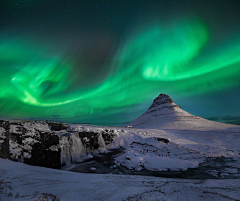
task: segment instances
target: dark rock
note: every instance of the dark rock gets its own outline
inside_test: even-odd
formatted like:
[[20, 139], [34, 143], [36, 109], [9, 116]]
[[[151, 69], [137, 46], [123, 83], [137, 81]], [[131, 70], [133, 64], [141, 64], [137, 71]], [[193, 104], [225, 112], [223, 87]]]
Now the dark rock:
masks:
[[99, 148], [98, 139], [99, 135], [101, 134], [103, 138], [106, 145], [111, 144], [113, 140], [113, 139], [117, 137], [117, 133], [116, 135], [113, 130], [109, 130], [105, 129], [105, 130], [99, 133], [97, 132], [92, 132], [82, 131], [78, 133], [81, 140], [84, 145], [87, 152], [88, 152], [94, 149], [98, 149]]
[[56, 131], [65, 130], [67, 129], [67, 124], [65, 124], [61, 122], [56, 122], [46, 121], [46, 122], [50, 127], [52, 131]]
[[61, 152], [59, 142], [59, 136], [49, 130], [47, 123], [28, 121], [22, 122], [12, 121], [8, 121], [0, 120], [0, 157], [9, 159], [15, 161], [20, 161], [30, 165], [34, 165], [46, 167], [59, 168], [61, 165], [60, 160], [60, 156]]
[[99, 148], [98, 139], [99, 133], [91, 132], [90, 132], [83, 131], [78, 133], [87, 152], [88, 152], [94, 149], [98, 149]]
[[158, 141], [163, 141], [161, 142], [168, 143], [169, 141], [170, 140], [163, 138], [157, 138]]
[[128, 156], [124, 157], [128, 160], [130, 160], [130, 157]]
[[0, 137], [0, 157], [3, 158], [9, 158], [9, 142], [7, 138], [4, 139]]
[[115, 131], [113, 130], [104, 129], [106, 130], [102, 131], [102, 136], [104, 140], [106, 145], [111, 144], [113, 140], [113, 139], [117, 137], [117, 134], [113, 132]]

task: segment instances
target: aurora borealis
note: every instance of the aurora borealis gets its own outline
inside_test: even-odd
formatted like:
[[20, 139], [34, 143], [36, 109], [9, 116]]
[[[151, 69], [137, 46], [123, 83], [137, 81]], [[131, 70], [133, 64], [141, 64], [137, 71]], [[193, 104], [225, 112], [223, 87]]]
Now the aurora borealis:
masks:
[[135, 118], [145, 111], [154, 98], [161, 93], [166, 93], [185, 110], [195, 115], [206, 117], [211, 117], [228, 115], [237, 116], [240, 111], [238, 104], [240, 100], [240, 16], [239, 12], [240, 3], [236, 1], [198, 1], [193, 2], [183, 1], [83, 1], [55, 1], [37, 0], [33, 1], [25, 0], [20, 1], [14, 0], [10, 1], [4, 0], [0, 3], [2, 9], [0, 29], [0, 118], [50, 119], [67, 122], [87, 123], [109, 125], [120, 125]]

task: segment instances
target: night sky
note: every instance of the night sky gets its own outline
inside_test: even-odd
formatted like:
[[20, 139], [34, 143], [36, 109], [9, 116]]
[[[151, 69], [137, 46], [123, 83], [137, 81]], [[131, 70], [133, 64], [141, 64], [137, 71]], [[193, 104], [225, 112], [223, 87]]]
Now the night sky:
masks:
[[185, 0], [151, 0], [137, 0], [133, 1], [121, 0], [108, 1], [104, 0], [0, 0], [0, 118], [52, 120], [76, 123], [86, 123], [106, 125], [120, 125], [130, 121], [146, 111], [155, 97], [162, 93], [170, 95], [181, 108], [195, 115], [223, 122], [240, 122], [240, 0], [201, 0], [197, 1]]

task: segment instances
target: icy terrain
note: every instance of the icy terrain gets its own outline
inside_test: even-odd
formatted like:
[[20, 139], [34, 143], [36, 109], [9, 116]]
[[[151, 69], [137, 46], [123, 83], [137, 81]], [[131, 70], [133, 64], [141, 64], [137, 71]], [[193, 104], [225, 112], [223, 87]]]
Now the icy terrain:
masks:
[[0, 159], [0, 193], [1, 201], [22, 200], [53, 200], [58, 198], [62, 201], [74, 201], [78, 200], [83, 201], [100, 200], [104, 201], [109, 200], [113, 201], [124, 200], [178, 200], [210, 200], [239, 200], [240, 184], [240, 179], [215, 180], [211, 179], [205, 180], [173, 179], [165, 178], [142, 176], [103, 174], [85, 174], [59, 170], [50, 169], [39, 167], [30, 166], [25, 164], [14, 162], [4, 159]]
[[[12, 162], [5, 159], [0, 159], [0, 200], [37, 200], [44, 197], [49, 200], [54, 200], [57, 196], [61, 200], [240, 200], [240, 126], [218, 123], [194, 116], [184, 111], [172, 101], [170, 97], [161, 93], [145, 113], [123, 127], [107, 127], [84, 125], [68, 125], [67, 130], [53, 131], [60, 138], [58, 147], [61, 151], [61, 163], [66, 171], [29, 166], [25, 164]], [[1, 127], [0, 134], [1, 139], [5, 140], [3, 135], [4, 131]], [[80, 172], [103, 173], [108, 174], [84, 174]], [[113, 150], [120, 150], [114, 155], [108, 154]], [[18, 132], [13, 125], [10, 133]]]

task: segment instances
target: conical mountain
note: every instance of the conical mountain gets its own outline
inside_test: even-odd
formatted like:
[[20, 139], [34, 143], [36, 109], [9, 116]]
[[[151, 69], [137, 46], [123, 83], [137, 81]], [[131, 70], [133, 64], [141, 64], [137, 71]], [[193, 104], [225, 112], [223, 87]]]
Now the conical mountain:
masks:
[[170, 129], [191, 130], [195, 130], [224, 129], [229, 128], [236, 127], [236, 125], [221, 123], [208, 120], [198, 116], [195, 116], [181, 109], [178, 105], [174, 103], [170, 96], [165, 94], [161, 94], [155, 98], [152, 104], [146, 112], [129, 123], [123, 126], [127, 127], [155, 129]]

